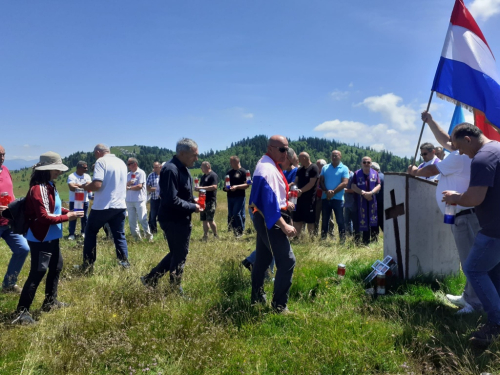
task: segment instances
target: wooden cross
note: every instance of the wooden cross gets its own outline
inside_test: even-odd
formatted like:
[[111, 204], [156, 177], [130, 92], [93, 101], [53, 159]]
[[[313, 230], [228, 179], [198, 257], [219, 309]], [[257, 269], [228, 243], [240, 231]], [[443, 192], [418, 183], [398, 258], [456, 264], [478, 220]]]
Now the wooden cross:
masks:
[[391, 203], [391, 207], [385, 210], [385, 220], [393, 219], [395, 237], [396, 245], [396, 252], [397, 258], [398, 272], [401, 278], [404, 279], [404, 272], [403, 268], [401, 248], [399, 228], [397, 217], [401, 216], [405, 214], [404, 203], [396, 205], [396, 201], [394, 189], [390, 191]]

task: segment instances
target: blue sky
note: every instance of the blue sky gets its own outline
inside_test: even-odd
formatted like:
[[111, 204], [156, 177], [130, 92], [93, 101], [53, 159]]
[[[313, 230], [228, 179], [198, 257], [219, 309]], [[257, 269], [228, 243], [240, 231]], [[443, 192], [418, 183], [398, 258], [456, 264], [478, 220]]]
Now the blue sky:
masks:
[[[398, 155], [413, 155], [420, 127], [419, 113], [426, 104], [448, 26], [454, 0], [384, 1], [311, 0], [305, 1], [229, 1], [210, 0], [196, 1], [137, 0], [93, 1], [47, 1], [3, 1], [0, 10], [0, 71], [0, 112], [1, 144], [6, 148], [7, 158], [36, 159], [40, 153], [51, 150], [66, 156], [78, 150], [91, 151], [96, 143], [115, 145], [140, 144], [172, 148], [180, 137], [190, 137], [197, 141], [201, 151], [224, 149], [233, 141], [259, 134], [282, 134], [296, 140], [301, 135], [334, 138], [341, 141], [388, 149]], [[467, 2], [495, 55], [500, 56], [500, 0], [476, 0]], [[447, 128], [454, 108], [451, 104], [436, 98], [432, 107], [436, 119]], [[434, 140], [426, 131], [423, 141]]]

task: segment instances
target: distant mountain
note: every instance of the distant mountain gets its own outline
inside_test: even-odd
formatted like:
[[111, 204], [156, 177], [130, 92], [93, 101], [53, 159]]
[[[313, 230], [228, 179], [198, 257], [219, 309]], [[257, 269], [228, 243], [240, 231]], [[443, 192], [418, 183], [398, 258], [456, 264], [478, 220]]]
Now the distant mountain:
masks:
[[3, 164], [10, 170], [18, 170], [24, 168], [31, 167], [39, 161], [38, 159], [33, 160], [15, 159], [11, 159], [9, 160], [5, 160]]

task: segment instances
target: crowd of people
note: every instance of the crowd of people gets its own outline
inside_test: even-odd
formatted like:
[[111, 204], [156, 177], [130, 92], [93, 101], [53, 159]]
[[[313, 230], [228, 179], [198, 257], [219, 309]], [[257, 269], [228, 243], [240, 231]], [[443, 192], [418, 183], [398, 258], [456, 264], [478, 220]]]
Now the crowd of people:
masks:
[[[129, 158], [126, 163], [111, 153], [108, 146], [99, 143], [94, 149], [95, 162], [92, 179], [87, 173], [87, 162], [80, 161], [67, 181], [70, 192], [70, 210], [64, 209], [54, 182], [61, 173], [68, 170], [57, 153], [49, 152], [41, 155], [39, 163], [34, 166], [26, 201], [26, 217], [30, 225], [25, 236], [12, 233], [5, 218], [0, 217], [0, 235], [13, 252], [2, 285], [4, 292], [21, 293], [15, 323], [34, 323], [29, 310], [40, 282], [47, 272], [45, 295], [42, 310], [65, 307], [57, 298], [58, 279], [63, 265], [60, 244], [63, 233], [62, 222], [70, 221], [68, 240], [75, 240], [76, 219], [81, 219], [81, 234], [84, 238], [81, 272], [91, 276], [97, 255], [97, 234], [106, 224], [113, 239], [119, 266], [130, 268], [125, 230], [125, 219], [128, 213], [130, 230], [134, 239], [140, 241], [144, 237], [151, 242], [159, 224], [169, 248], [167, 255], [140, 280], [146, 288], [155, 288], [162, 277], [169, 272], [171, 291], [184, 295], [181, 283], [190, 243], [193, 213], [199, 213], [203, 226], [203, 240], [208, 240], [210, 231], [216, 239], [218, 235], [215, 219], [219, 178], [212, 170], [209, 161], [203, 161], [201, 183], [195, 185], [189, 170], [199, 158], [197, 142], [185, 137], [176, 144], [176, 153], [171, 160], [162, 164], [158, 161], [153, 164], [153, 172], [147, 176], [135, 158]], [[355, 244], [367, 244], [377, 239], [379, 230], [383, 230], [383, 195], [384, 177], [379, 165], [366, 156], [362, 158], [360, 168], [352, 172], [343, 164], [340, 150], [332, 150], [330, 164], [321, 159], [313, 162], [307, 152], [296, 153], [290, 148], [286, 136], [276, 135], [269, 138], [266, 154], [259, 160], [251, 180], [236, 155], [230, 158], [223, 189], [227, 195], [228, 209], [227, 226], [237, 239], [244, 233], [247, 207], [256, 232], [255, 251], [241, 263], [251, 271], [252, 283], [251, 300], [253, 304], [266, 303], [264, 281], [269, 268], [277, 268], [271, 305], [277, 313], [290, 314], [287, 305], [295, 264], [290, 238], [308, 235], [325, 239], [333, 237], [336, 224], [340, 244], [352, 235]], [[461, 307], [459, 315], [482, 309], [488, 314], [488, 323], [472, 334], [472, 340], [487, 344], [500, 335], [500, 254], [497, 250], [499, 214], [490, 207], [497, 207], [500, 194], [500, 145], [487, 139], [478, 128], [466, 123], [457, 126], [451, 137], [440, 128], [429, 113], [423, 112], [422, 119], [428, 124], [441, 146], [424, 143], [420, 147], [423, 164], [407, 168], [410, 175], [439, 182], [436, 192], [437, 203], [443, 212], [445, 203], [457, 205], [456, 223], [452, 229], [467, 282], [461, 296], [446, 295], [450, 301]], [[0, 190], [13, 194], [12, 178], [3, 163], [6, 151], [0, 145]], [[24, 288], [15, 283], [29, 251], [31, 254], [31, 268]], [[85, 191], [85, 203], [82, 210], [75, 211], [75, 193], [79, 188]], [[202, 192], [207, 195], [204, 204], [194, 196], [194, 192]], [[93, 204], [87, 218], [88, 200], [93, 194]], [[290, 190], [297, 191], [297, 202], [290, 199]], [[252, 185], [247, 205], [245, 192]], [[149, 218], [146, 203], [149, 195], [150, 205]], [[453, 151], [446, 158], [443, 148]], [[8, 207], [0, 206], [2, 214]]]

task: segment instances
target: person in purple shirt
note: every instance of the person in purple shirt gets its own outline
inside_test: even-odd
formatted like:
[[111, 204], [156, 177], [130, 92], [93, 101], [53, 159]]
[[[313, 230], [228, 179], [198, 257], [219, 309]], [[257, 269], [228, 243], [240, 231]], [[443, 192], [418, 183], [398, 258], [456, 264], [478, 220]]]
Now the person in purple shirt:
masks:
[[468, 207], [475, 207], [477, 217], [481, 229], [476, 236], [474, 243], [465, 263], [462, 267], [467, 279], [472, 285], [488, 317], [487, 323], [471, 334], [470, 340], [474, 343], [480, 345], [488, 345], [500, 336], [500, 143], [486, 138], [478, 127], [468, 123], [463, 123], [455, 127], [452, 136], [453, 147], [472, 159], [469, 188], [464, 193], [448, 190], [443, 192], [443, 202]]

